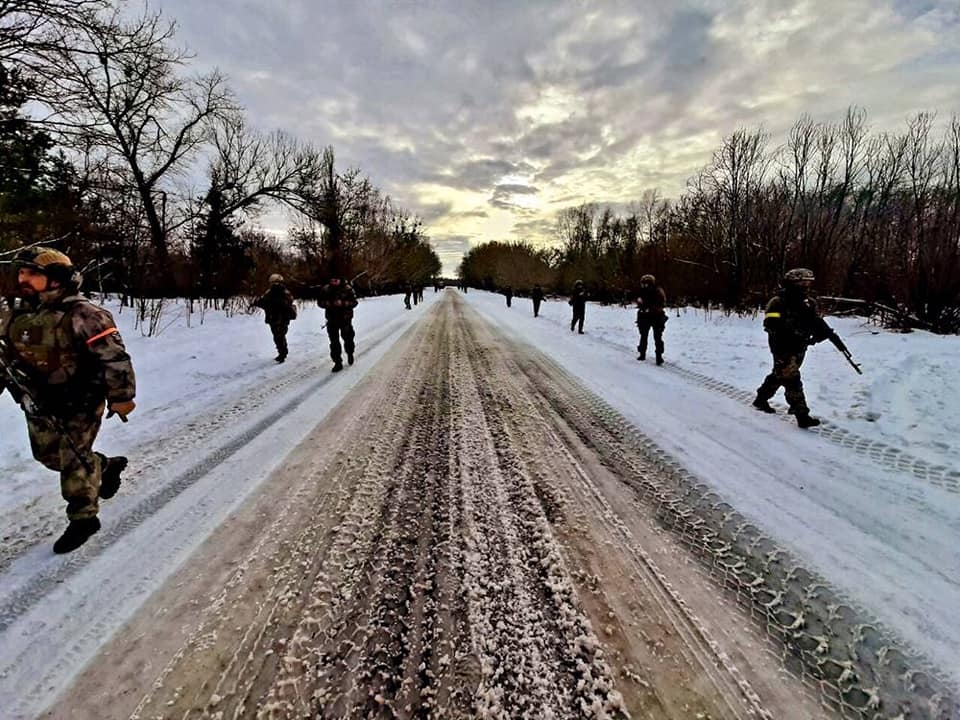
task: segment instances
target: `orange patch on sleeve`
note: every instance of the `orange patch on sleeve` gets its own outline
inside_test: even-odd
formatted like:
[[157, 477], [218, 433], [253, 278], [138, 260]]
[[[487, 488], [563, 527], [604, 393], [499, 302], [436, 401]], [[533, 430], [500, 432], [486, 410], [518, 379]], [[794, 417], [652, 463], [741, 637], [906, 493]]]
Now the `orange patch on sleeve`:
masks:
[[101, 339], [109, 335], [119, 332], [117, 328], [113, 327], [106, 330], [88, 339], [86, 343], [88, 346]]

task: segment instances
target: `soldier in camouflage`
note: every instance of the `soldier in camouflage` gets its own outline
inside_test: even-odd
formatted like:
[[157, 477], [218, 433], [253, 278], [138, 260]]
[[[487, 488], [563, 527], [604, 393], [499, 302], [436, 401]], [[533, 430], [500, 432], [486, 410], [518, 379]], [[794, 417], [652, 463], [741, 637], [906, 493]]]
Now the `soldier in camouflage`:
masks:
[[[348, 365], [354, 364], [355, 334], [352, 322], [354, 309], [358, 303], [352, 285], [337, 274], [321, 290], [317, 303], [325, 309], [326, 325], [330, 346], [331, 359], [335, 362], [332, 371], [337, 372], [343, 370], [342, 351], [346, 351]], [[341, 336], [344, 342], [341, 348]]]
[[253, 303], [257, 307], [262, 308], [265, 312], [265, 321], [270, 327], [277, 351], [276, 362], [283, 363], [288, 355], [288, 347], [286, 337], [290, 322], [297, 317], [297, 311], [292, 294], [286, 289], [283, 277], [277, 273], [269, 276], [270, 288], [259, 298]]
[[584, 334], [583, 328], [585, 316], [585, 308], [587, 300], [587, 295], [583, 281], [578, 279], [575, 283], [573, 291], [568, 303], [573, 309], [570, 327], [571, 333], [578, 327], [579, 334]]
[[636, 323], [639, 331], [638, 360], [645, 361], [649, 332], [653, 330], [655, 353], [655, 361], [658, 366], [663, 364], [664, 345], [663, 334], [667, 318], [665, 310], [666, 299], [664, 290], [656, 284], [656, 280], [653, 275], [648, 274], [641, 276], [640, 291], [636, 299], [637, 312]]
[[796, 268], [785, 273], [781, 290], [769, 302], [765, 310], [764, 325], [773, 359], [773, 369], [758, 389], [752, 406], [768, 414], [776, 411], [768, 402], [782, 385], [790, 411], [796, 418], [799, 427], [807, 428], [819, 425], [821, 420], [811, 416], [804, 395], [800, 369], [808, 346], [830, 338], [834, 332], [819, 315], [815, 300], [808, 294], [815, 278], [813, 272], [804, 268]]
[[16, 257], [20, 303], [0, 320], [0, 346], [3, 350], [4, 386], [24, 409], [33, 456], [44, 465], [60, 473], [61, 493], [67, 504], [68, 527], [53, 545], [54, 553], [65, 553], [74, 550], [100, 529], [98, 498], [111, 498], [117, 491], [127, 458], [106, 456], [92, 450], [105, 408], [124, 419], [135, 409], [135, 378], [132, 364], [110, 313], [78, 294], [81, 277], [65, 254], [48, 248], [36, 247], [22, 251]]

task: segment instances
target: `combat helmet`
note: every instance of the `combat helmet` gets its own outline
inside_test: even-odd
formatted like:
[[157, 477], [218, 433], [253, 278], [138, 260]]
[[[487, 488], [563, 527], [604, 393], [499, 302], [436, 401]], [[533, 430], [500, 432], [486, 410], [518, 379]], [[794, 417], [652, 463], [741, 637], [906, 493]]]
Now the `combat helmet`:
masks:
[[269, 284], [278, 284], [284, 282], [283, 276], [277, 273], [269, 275]]
[[655, 276], [651, 274], [644, 274], [640, 279], [641, 284], [647, 284], [655, 286], [656, 282]]
[[46, 247], [35, 246], [23, 249], [15, 256], [14, 263], [17, 267], [24, 267], [33, 269], [46, 275], [49, 279], [57, 282], [62, 285], [72, 285], [77, 287], [81, 284], [82, 276], [76, 269], [68, 256], [60, 251]]
[[786, 272], [783, 278], [784, 284], [793, 285], [806, 282], [811, 283], [815, 280], [814, 272], [806, 268], [795, 268]]

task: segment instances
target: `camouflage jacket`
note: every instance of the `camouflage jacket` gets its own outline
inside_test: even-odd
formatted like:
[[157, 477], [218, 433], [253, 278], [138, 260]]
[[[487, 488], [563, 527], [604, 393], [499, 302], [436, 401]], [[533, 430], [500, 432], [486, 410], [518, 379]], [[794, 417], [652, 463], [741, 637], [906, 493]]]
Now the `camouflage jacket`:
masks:
[[575, 311], [584, 311], [587, 300], [587, 292], [583, 289], [574, 289], [568, 304], [573, 307]]
[[782, 290], [767, 303], [764, 320], [764, 328], [768, 335], [769, 347], [774, 354], [791, 354], [803, 352], [810, 345], [823, 341], [832, 335], [833, 331], [820, 316], [814, 299], [802, 294]]
[[665, 308], [666, 301], [665, 294], [662, 288], [653, 286], [646, 288], [642, 288], [639, 293], [637, 299], [637, 323], [646, 322], [664, 321], [666, 319]]
[[350, 283], [346, 281], [342, 281], [336, 288], [331, 284], [325, 285], [321, 290], [317, 301], [319, 306], [325, 309], [325, 316], [328, 321], [335, 320], [351, 320], [353, 316], [353, 310], [358, 303], [355, 293]]
[[282, 321], [291, 321], [297, 317], [297, 311], [292, 294], [282, 285], [274, 284], [259, 298], [254, 302], [255, 306], [261, 308], [265, 311], [265, 322], [269, 324]]
[[24, 302], [0, 320], [0, 335], [5, 362], [15, 367], [26, 381], [27, 389], [43, 411], [57, 413], [91, 410], [104, 402], [121, 402], [133, 399], [136, 393], [135, 376], [132, 364], [111, 314], [80, 295], [63, 292], [44, 299], [41, 303]]

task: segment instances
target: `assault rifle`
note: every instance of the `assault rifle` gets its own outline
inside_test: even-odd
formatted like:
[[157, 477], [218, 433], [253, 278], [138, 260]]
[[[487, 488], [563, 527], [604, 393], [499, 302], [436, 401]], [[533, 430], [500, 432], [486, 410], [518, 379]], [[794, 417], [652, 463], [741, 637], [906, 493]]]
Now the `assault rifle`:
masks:
[[43, 417], [66, 442], [76, 458], [88, 473], [94, 472], [63, 424], [56, 416], [45, 411], [30, 389], [31, 380], [28, 374], [20, 368], [10, 359], [12, 354], [9, 346], [9, 342], [5, 337], [0, 337], [0, 389], [4, 386], [9, 390], [12, 397], [29, 415]]
[[836, 348], [846, 359], [851, 366], [855, 369], [858, 374], [863, 375], [862, 371], [859, 365], [854, 361], [851, 353], [837, 334], [832, 329], [828, 338]]

